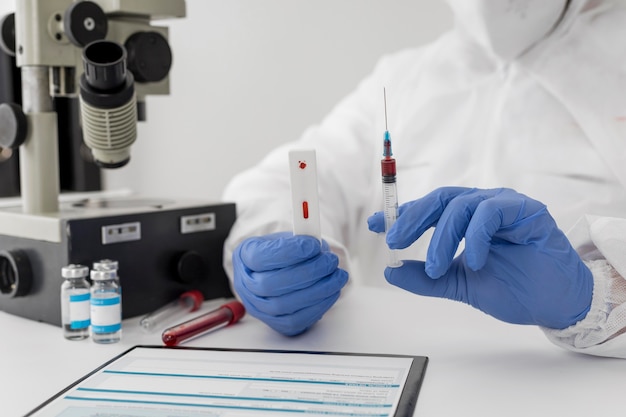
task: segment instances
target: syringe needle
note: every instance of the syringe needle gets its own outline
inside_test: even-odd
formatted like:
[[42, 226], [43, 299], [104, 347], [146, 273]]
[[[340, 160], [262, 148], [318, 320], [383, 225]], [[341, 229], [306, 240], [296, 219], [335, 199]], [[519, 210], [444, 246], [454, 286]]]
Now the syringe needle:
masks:
[[386, 88], [383, 89], [384, 95], [384, 105], [385, 123], [385, 131], [388, 132], [388, 126], [387, 113], [387, 109], [386, 92]]

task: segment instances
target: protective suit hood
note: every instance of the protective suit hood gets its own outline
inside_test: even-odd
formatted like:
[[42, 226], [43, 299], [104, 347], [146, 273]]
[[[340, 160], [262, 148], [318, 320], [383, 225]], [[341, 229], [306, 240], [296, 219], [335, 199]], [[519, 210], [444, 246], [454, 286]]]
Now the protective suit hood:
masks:
[[454, 14], [456, 30], [466, 37], [471, 39], [485, 49], [487, 53], [495, 58], [506, 61], [513, 60], [526, 52], [543, 39], [549, 36], [555, 31], [567, 25], [577, 13], [589, 0], [513, 0], [509, 1], [491, 0], [446, 0]]

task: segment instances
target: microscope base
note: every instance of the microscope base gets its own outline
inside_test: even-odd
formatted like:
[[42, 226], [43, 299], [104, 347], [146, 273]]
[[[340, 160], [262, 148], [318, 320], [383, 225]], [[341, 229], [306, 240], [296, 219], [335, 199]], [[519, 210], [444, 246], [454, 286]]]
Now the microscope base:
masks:
[[[138, 316], [153, 311], [191, 289], [200, 290], [206, 299], [232, 297], [229, 281], [222, 267], [223, 244], [235, 220], [235, 205], [228, 203], [189, 206], [157, 202], [144, 206], [132, 204], [127, 207], [117, 201], [113, 204], [98, 202], [94, 208], [83, 202], [53, 216], [32, 216], [0, 211], [0, 310], [26, 318], [56, 325], [61, 325], [60, 298], [61, 268], [69, 264], [80, 264], [91, 267], [94, 262], [104, 259], [118, 260], [120, 281], [122, 289], [122, 318]], [[40, 223], [58, 225], [58, 239], [48, 237], [51, 233], [45, 232], [44, 239], [33, 236], [20, 236], [13, 230], [14, 218], [22, 225], [33, 225], [24, 235], [37, 235]], [[5, 229], [12, 230], [7, 235]]]

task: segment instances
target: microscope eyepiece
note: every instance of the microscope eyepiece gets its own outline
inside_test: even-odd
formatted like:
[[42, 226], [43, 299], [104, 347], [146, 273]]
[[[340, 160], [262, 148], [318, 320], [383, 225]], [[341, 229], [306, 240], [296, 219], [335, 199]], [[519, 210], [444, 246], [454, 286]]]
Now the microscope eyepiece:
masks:
[[84, 72], [80, 79], [81, 118], [82, 118], [84, 143], [91, 149], [95, 163], [104, 168], [116, 168], [126, 165], [130, 158], [130, 147], [136, 139], [137, 108], [133, 77], [126, 67], [126, 51], [123, 46], [112, 41], [98, 40], [87, 45], [83, 51]]
[[126, 52], [125, 48], [115, 42], [105, 41], [95, 41], [86, 46], [83, 51], [84, 71], [87, 84], [95, 89], [104, 91], [115, 90], [122, 86], [126, 80]]
[[83, 55], [84, 72], [80, 80], [80, 87], [81, 99], [88, 104], [99, 108], [110, 109], [118, 107], [132, 99], [135, 92], [133, 75], [126, 67], [126, 51], [123, 46], [112, 41], [100, 40], [91, 43], [84, 48]]

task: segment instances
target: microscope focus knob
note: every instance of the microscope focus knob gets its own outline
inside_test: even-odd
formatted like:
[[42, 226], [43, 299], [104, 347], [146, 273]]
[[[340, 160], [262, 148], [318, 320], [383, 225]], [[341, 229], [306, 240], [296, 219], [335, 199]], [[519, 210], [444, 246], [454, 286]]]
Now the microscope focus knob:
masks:
[[82, 48], [93, 41], [105, 39], [108, 31], [108, 21], [106, 15], [101, 7], [96, 3], [89, 1], [79, 1], [73, 3], [66, 11], [64, 15], [64, 27], [65, 33], [70, 41], [75, 45]]
[[12, 13], [7, 15], [0, 19], [0, 47], [4, 52], [10, 56], [15, 56], [15, 46], [16, 42], [15, 33], [15, 17], [14, 13]]
[[207, 277], [208, 273], [207, 265], [203, 257], [198, 252], [192, 251], [186, 251], [177, 259], [176, 266], [176, 275], [178, 281], [188, 284], [192, 284], [200, 282]]
[[0, 148], [16, 149], [24, 143], [27, 135], [27, 119], [20, 106], [13, 103], [2, 103], [0, 106]]
[[170, 47], [166, 38], [157, 32], [150, 31], [148, 32], [138, 32], [129, 37], [124, 45], [128, 53], [127, 62], [128, 68], [133, 74], [135, 81], [142, 83], [149, 82], [158, 82], [165, 78], [169, 73], [172, 63], [172, 55]]
[[8, 251], [4, 250], [0, 250], [0, 297], [9, 298], [21, 297], [28, 295], [32, 287], [33, 273], [27, 253], [21, 250], [14, 250]]

